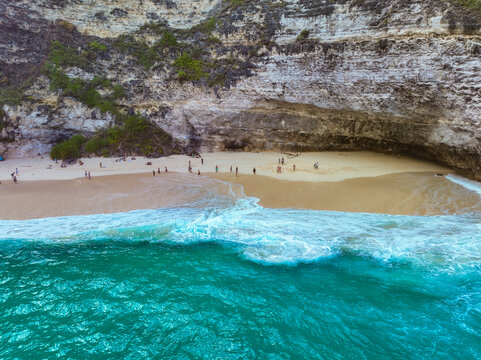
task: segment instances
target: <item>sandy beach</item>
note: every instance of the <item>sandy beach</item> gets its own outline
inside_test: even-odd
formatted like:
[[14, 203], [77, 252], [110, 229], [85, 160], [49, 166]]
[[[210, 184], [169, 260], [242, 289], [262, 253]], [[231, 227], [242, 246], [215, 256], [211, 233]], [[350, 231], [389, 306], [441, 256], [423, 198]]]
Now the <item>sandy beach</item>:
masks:
[[[137, 157], [133, 161], [131, 157], [125, 161], [119, 162], [114, 158], [83, 158], [84, 165], [71, 165], [65, 168], [61, 168], [61, 162], [56, 163], [47, 157], [12, 159], [0, 162], [0, 181], [6, 181], [11, 180], [10, 174], [17, 168], [19, 172], [18, 181], [45, 180], [61, 180], [83, 178], [85, 171], [91, 171], [92, 176], [98, 176], [143, 173], [167, 167], [170, 172], [187, 173], [188, 162], [191, 161], [193, 172], [214, 173], [217, 164], [220, 173], [228, 173], [231, 167], [239, 169], [239, 174], [252, 174], [252, 168], [256, 168], [257, 175], [269, 176], [278, 179], [293, 181], [339, 181], [353, 178], [366, 177], [371, 177], [404, 172], [438, 172], [447, 173], [452, 172], [447, 168], [435, 163], [409, 157], [375, 153], [367, 152], [329, 152], [303, 153], [293, 158], [288, 158], [287, 154], [271, 152], [250, 153], [242, 152], [229, 152], [207, 153], [201, 154], [205, 162], [202, 166], [200, 158], [194, 158], [183, 155], [178, 155], [154, 159]], [[284, 163], [281, 174], [277, 174], [278, 161], [284, 157]], [[319, 162], [319, 170], [313, 167], [315, 162]], [[296, 171], [293, 171], [293, 165], [296, 165]], [[150, 161], [153, 165], [145, 165]]]
[[[232, 191], [237, 197], [250, 196], [259, 198], [261, 206], [277, 208], [300, 208], [322, 210], [403, 214], [430, 215], [465, 212], [477, 209], [478, 203], [458, 186], [436, 173], [448, 174], [450, 170], [437, 164], [411, 158], [364, 152], [327, 152], [323, 153], [304, 153], [297, 157], [288, 159], [286, 154], [272, 153], [213, 153], [203, 154], [203, 165], [200, 158], [178, 156], [156, 159], [138, 158], [120, 162], [110, 158], [83, 159], [84, 165], [77, 164], [62, 168], [49, 159], [12, 159], [0, 163], [0, 171], [2, 182], [0, 186], [0, 219], [22, 219], [85, 214], [122, 212], [140, 209], [150, 209], [188, 204], [217, 193], [227, 195]], [[19, 172], [17, 184], [13, 184], [10, 175], [17, 168]], [[193, 168], [193, 174], [186, 172], [190, 160]], [[91, 171], [92, 180], [85, 178], [84, 171]], [[315, 161], [319, 161], [319, 170], [312, 167]], [[282, 173], [277, 173], [277, 166], [282, 166]], [[235, 175], [235, 167], [239, 167], [239, 176]], [[284, 165], [277, 164], [284, 156]], [[256, 167], [256, 176], [251, 172]], [[197, 170], [201, 171], [201, 176], [197, 176]], [[214, 172], [217, 164], [219, 171]], [[169, 171], [166, 175], [165, 166]]]

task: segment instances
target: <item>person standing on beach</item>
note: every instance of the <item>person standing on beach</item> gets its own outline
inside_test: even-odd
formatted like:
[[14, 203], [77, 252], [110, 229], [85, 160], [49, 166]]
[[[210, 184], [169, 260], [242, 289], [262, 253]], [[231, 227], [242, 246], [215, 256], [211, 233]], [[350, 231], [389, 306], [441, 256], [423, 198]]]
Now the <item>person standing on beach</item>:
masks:
[[204, 161], [202, 157], [201, 159], [201, 165], [205, 164], [204, 163]]
[[99, 166], [100, 164], [100, 168], [102, 168], [102, 162], [100, 162]]
[[18, 177], [14, 176], [13, 177], [14, 184], [17, 184], [17, 178]]
[[294, 163], [293, 168], [294, 173], [296, 169], [296, 165]]
[[165, 173], [168, 173], [168, 170], [166, 166], [165, 167]]
[[90, 181], [91, 178], [91, 174], [89, 170], [88, 172], [88, 178]]
[[160, 171], [160, 166], [158, 169], [158, 174], [162, 173]]
[[256, 169], [254, 166], [253, 170], [253, 174], [256, 175]]
[[155, 178], [155, 170], [152, 170], [153, 175]]
[[232, 164], [230, 167], [230, 171], [232, 174], [233, 169], [232, 168]]
[[236, 165], [236, 170], [235, 173], [237, 177], [238, 175], [238, 168]]
[[15, 173], [18, 177], [18, 168], [15, 169]]
[[88, 176], [88, 175], [87, 171], [84, 172], [85, 178], [89, 177]]
[[218, 172], [218, 165], [216, 165], [215, 170], [217, 174]]
[[198, 174], [199, 177], [201, 174], [199, 169], [197, 174]]

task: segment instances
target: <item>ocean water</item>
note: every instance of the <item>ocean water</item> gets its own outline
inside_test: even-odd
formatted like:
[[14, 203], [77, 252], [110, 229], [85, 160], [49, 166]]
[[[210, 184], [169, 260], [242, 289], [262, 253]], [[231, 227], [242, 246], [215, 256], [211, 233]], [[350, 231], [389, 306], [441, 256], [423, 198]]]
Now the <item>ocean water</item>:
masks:
[[[141, 359], [145, 358], [168, 359], [481, 359], [481, 213], [435, 216], [409, 216], [261, 208], [253, 198], [240, 199], [220, 194], [181, 207], [120, 213], [18, 221], [0, 221], [0, 359]], [[453, 177], [453, 182], [481, 200], [480, 184]]]

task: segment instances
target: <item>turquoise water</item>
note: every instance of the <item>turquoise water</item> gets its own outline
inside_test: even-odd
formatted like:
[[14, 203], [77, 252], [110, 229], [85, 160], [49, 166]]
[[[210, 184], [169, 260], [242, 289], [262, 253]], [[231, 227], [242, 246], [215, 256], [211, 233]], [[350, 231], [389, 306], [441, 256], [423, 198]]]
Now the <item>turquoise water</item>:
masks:
[[[261, 208], [254, 199], [238, 200], [220, 196], [212, 199], [178, 208], [135, 211], [130, 213], [0, 222], [0, 359], [86, 358], [229, 359], [481, 359], [481, 213], [422, 217]], [[479, 196], [475, 187], [471, 195]]]

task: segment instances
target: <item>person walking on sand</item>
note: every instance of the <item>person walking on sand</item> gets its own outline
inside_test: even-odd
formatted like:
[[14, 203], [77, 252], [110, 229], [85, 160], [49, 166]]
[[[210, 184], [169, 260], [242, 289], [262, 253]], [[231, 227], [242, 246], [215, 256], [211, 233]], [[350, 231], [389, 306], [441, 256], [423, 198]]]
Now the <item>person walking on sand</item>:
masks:
[[155, 170], [152, 170], [152, 173], [155, 178]]
[[230, 167], [230, 173], [232, 173], [233, 169], [232, 168], [232, 164]]
[[201, 165], [205, 164], [204, 163], [204, 159], [202, 157], [201, 159]]
[[91, 174], [89, 170], [88, 172], [88, 178], [90, 181], [91, 178]]
[[88, 176], [88, 175], [87, 171], [84, 172], [85, 178], [89, 177]]
[[13, 178], [14, 184], [17, 184], [17, 178], [15, 175]]
[[254, 166], [253, 170], [253, 174], [256, 175], [256, 169]]
[[166, 166], [165, 167], [165, 173], [168, 173], [168, 170]]
[[238, 175], [238, 168], [236, 165], [236, 168], [235, 173], [237, 177]]
[[216, 165], [215, 170], [217, 174], [218, 172], [218, 165]]
[[158, 174], [160, 174], [161, 173], [160, 168], [159, 166], [158, 170]]

